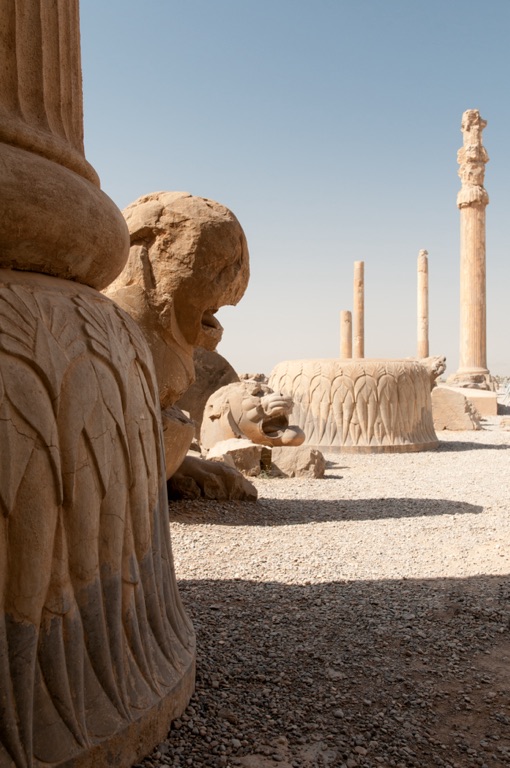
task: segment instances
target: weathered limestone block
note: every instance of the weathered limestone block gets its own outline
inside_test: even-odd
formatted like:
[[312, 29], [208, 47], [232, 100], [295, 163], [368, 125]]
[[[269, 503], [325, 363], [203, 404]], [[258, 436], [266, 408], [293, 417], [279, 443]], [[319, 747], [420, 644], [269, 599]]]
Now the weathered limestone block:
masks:
[[450, 377], [447, 381], [447, 385], [449, 389], [458, 393], [466, 397], [471, 406], [483, 417], [487, 416], [491, 417], [497, 415], [497, 411], [498, 405], [496, 392], [487, 390], [474, 388], [472, 384], [468, 387], [453, 386]]
[[199, 439], [205, 405], [209, 397], [220, 388], [234, 382], [239, 381], [239, 377], [228, 361], [217, 352], [204, 349], [199, 347], [194, 352], [195, 380], [177, 402], [178, 406], [189, 413], [195, 424], [195, 437]]
[[0, 767], [130, 765], [167, 733], [169, 721], [183, 710], [194, 688], [194, 633], [181, 605], [174, 576], [168, 527], [165, 470], [157, 387], [151, 357], [141, 332], [129, 316], [95, 290], [69, 281], [37, 274], [0, 270], [0, 443], [3, 451], [0, 466], [0, 637]]
[[207, 451], [219, 442], [233, 438], [245, 438], [257, 444], [269, 446], [286, 445], [300, 445], [305, 439], [303, 431], [298, 427], [289, 425], [288, 417], [292, 411], [292, 399], [279, 393], [260, 381], [245, 380], [224, 386], [208, 399], [204, 412], [200, 440], [202, 448]]
[[274, 368], [269, 378], [269, 385], [292, 398], [294, 402], [292, 418], [305, 433], [305, 444], [326, 451], [359, 452], [398, 452], [427, 450], [437, 447], [438, 442], [433, 425], [430, 392], [430, 372], [416, 360], [366, 360], [312, 359], [281, 362]]
[[[212, 351], [221, 339], [223, 328], [214, 316], [220, 306], [237, 303], [245, 291], [249, 276], [249, 256], [244, 232], [233, 213], [219, 203], [182, 192], [156, 192], [140, 198], [126, 208], [124, 214], [129, 229], [131, 245], [127, 264], [117, 279], [104, 292], [131, 315], [141, 328], [151, 349], [157, 377], [161, 407], [163, 411], [174, 405], [194, 381], [195, 376], [193, 356], [196, 346]], [[175, 458], [167, 467], [167, 475], [171, 478], [189, 447], [191, 437], [183, 444], [178, 458], [175, 448], [173, 431], [169, 425], [164, 434], [173, 442], [166, 454]], [[181, 420], [177, 418], [175, 427], [181, 431]], [[170, 410], [166, 424], [173, 415]]]
[[434, 426], [436, 430], [464, 431], [481, 429], [480, 422], [480, 415], [463, 394], [459, 392], [443, 386], [433, 388], [431, 395]]
[[293, 478], [294, 477], [305, 477], [320, 478], [324, 477], [326, 462], [323, 454], [319, 450], [311, 448], [302, 444], [301, 446], [289, 447], [282, 446], [273, 448], [271, 452], [271, 473], [276, 476]]
[[229, 454], [223, 454], [217, 461], [213, 460], [205, 462], [200, 458], [190, 455], [186, 456], [183, 462], [168, 482], [168, 492], [170, 498], [178, 499], [182, 498], [195, 499], [202, 498], [220, 500], [234, 500], [257, 501], [257, 490], [236, 467], [234, 460]]
[[263, 446], [259, 444], [255, 444], [248, 439], [240, 438], [230, 438], [215, 444], [208, 452], [208, 457], [214, 464], [214, 460], [226, 456], [231, 457], [237, 470], [248, 476], [256, 476], [260, 474], [262, 457]]

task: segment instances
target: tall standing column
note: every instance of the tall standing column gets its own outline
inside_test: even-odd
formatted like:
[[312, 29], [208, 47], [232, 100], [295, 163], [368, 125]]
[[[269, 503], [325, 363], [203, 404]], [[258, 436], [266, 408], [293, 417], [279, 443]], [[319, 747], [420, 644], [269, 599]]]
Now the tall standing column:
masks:
[[485, 166], [489, 159], [482, 142], [482, 132], [488, 123], [480, 116], [479, 110], [467, 110], [462, 117], [461, 129], [463, 134], [463, 146], [458, 152], [459, 174], [462, 184], [457, 199], [457, 204], [460, 210], [460, 356], [459, 369], [449, 381], [462, 386], [483, 389], [492, 389], [490, 373], [487, 367], [486, 350], [486, 280], [485, 209], [490, 199], [483, 185]]
[[356, 261], [354, 264], [353, 304], [353, 356], [356, 358], [364, 358], [364, 261]]
[[340, 355], [341, 359], [348, 359], [352, 358], [352, 312], [344, 309], [340, 314]]
[[418, 255], [417, 272], [417, 358], [429, 357], [429, 318], [428, 295], [428, 252], [425, 250], [421, 250]]

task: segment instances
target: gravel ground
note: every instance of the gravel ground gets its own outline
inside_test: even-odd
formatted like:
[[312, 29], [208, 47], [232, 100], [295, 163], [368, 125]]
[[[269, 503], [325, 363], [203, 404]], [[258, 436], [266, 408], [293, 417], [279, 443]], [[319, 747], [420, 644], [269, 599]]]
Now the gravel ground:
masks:
[[167, 738], [141, 766], [242, 766], [249, 768], [334, 766], [339, 768], [438, 767], [460, 768], [510, 766], [510, 432], [499, 428], [500, 417], [485, 421], [483, 432], [442, 433], [440, 448], [435, 452], [379, 455], [330, 455], [324, 480], [257, 479], [259, 502], [171, 502], [171, 530], [177, 575], [183, 600], [195, 624], [198, 646], [196, 691], [184, 715], [174, 722]]

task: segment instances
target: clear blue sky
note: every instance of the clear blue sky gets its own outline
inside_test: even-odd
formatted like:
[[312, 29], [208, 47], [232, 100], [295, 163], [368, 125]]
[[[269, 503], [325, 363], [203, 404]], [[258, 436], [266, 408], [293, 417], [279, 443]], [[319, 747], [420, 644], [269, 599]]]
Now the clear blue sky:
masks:
[[339, 355], [339, 311], [352, 308], [353, 261], [365, 260], [365, 351], [367, 357], [406, 357], [416, 352], [416, 260], [420, 248], [429, 250], [431, 354], [447, 354], [449, 374], [458, 367], [459, 307], [459, 215], [455, 200], [460, 187], [455, 154], [462, 143], [460, 123], [463, 110], [476, 107], [488, 122], [483, 138], [490, 158], [484, 182], [490, 197], [487, 216], [488, 365], [493, 373], [510, 374], [510, 189], [510, 0], [334, 0], [81, 0], [81, 15], [86, 155], [101, 177], [102, 187], [121, 208], [143, 194], [158, 190], [183, 190], [216, 200], [230, 207], [246, 230], [251, 255], [251, 281], [239, 305], [219, 312], [225, 331], [219, 350], [239, 372], [267, 372], [284, 359], [331, 357]]

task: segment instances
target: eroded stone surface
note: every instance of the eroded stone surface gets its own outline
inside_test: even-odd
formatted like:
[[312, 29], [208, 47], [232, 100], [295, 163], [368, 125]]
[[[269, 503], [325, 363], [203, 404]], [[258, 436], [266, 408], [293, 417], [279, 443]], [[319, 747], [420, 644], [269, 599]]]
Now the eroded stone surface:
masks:
[[448, 387], [441, 386], [434, 388], [431, 395], [434, 426], [436, 430], [468, 431], [480, 429], [480, 415], [472, 405], [462, 393], [448, 388]]
[[[195, 375], [193, 355], [196, 347], [213, 350], [221, 338], [223, 329], [214, 316], [217, 309], [226, 304], [236, 304], [244, 293], [249, 277], [248, 249], [243, 231], [235, 216], [221, 204], [183, 192], [158, 192], [141, 197], [123, 211], [130, 231], [131, 245], [128, 262], [119, 277], [105, 290], [105, 294], [127, 311], [140, 326], [152, 350], [162, 411], [174, 405], [194, 381]], [[179, 466], [189, 447], [191, 436], [186, 437], [177, 418], [176, 426], [183, 438], [178, 451], [175, 434], [170, 427], [165, 430], [165, 439], [171, 443], [167, 449], [167, 476], [171, 477]]]
[[262, 382], [250, 380], [243, 380], [223, 387], [212, 395], [208, 400], [204, 412], [200, 440], [203, 450], [210, 450], [216, 443], [234, 438], [245, 438], [257, 444], [269, 446], [286, 445], [300, 445], [305, 439], [302, 429], [289, 423], [289, 418], [293, 405], [291, 397], [281, 394]]
[[[257, 491], [253, 484], [236, 468], [236, 464], [232, 456], [228, 453], [218, 457], [217, 461], [212, 460], [206, 461], [191, 455], [186, 456], [176, 472], [172, 476], [168, 483], [169, 498], [186, 498], [190, 499], [201, 498], [219, 500], [234, 500], [257, 501]], [[257, 458], [258, 466], [261, 461]]]
[[464, 145], [458, 150], [459, 175], [462, 185], [457, 197], [457, 204], [460, 210], [460, 356], [458, 371], [447, 380], [453, 385], [489, 390], [494, 388], [487, 364], [486, 335], [486, 228], [485, 213], [489, 198], [484, 185], [485, 166], [489, 158], [482, 139], [482, 133], [487, 124], [476, 108], [463, 112], [461, 127]]
[[174, 405], [195, 379], [193, 355], [195, 347], [213, 350], [221, 339], [223, 329], [214, 314], [221, 306], [237, 303], [245, 291], [249, 277], [249, 258], [246, 240], [241, 226], [232, 212], [219, 203], [182, 192], [156, 192], [139, 198], [123, 211], [129, 229], [131, 246], [127, 264], [117, 279], [104, 292], [130, 314], [140, 326], [150, 345], [154, 360], [162, 407]]
[[263, 448], [261, 444], [255, 444], [248, 439], [240, 438], [230, 438], [216, 443], [208, 452], [208, 457], [212, 460], [229, 456], [233, 461], [236, 468], [241, 472], [246, 475], [254, 477], [260, 474]]
[[204, 410], [208, 399], [215, 391], [228, 384], [239, 381], [239, 377], [229, 362], [216, 351], [211, 351], [198, 347], [194, 353], [195, 380], [178, 401], [177, 405], [189, 413], [191, 418], [195, 423], [195, 436], [199, 438]]
[[336, 450], [346, 452], [386, 452], [426, 450], [437, 447], [438, 443], [433, 425], [430, 392], [430, 373], [420, 362], [411, 360], [362, 360], [313, 359], [282, 362], [274, 368], [269, 378], [269, 385], [291, 397], [295, 401], [291, 419], [305, 432], [305, 444], [323, 450]]
[[309, 477], [320, 478], [324, 477], [326, 462], [323, 454], [319, 450], [311, 448], [307, 446], [302, 445], [291, 447], [274, 447], [271, 451], [271, 473], [277, 476], [286, 477]]
[[4, 694], [0, 724], [0, 766], [51, 765], [93, 765], [105, 744], [112, 763], [129, 765], [163, 735], [170, 719], [182, 711], [193, 689], [194, 633], [182, 607], [176, 587], [168, 529], [165, 469], [157, 388], [150, 354], [141, 332], [128, 315], [96, 291], [76, 283], [40, 275], [2, 270], [0, 274], [0, 443], [3, 448], [0, 469], [0, 654], [0, 689]]
[[121, 271], [128, 254], [129, 236], [122, 214], [99, 188], [98, 176], [84, 158], [78, 2], [63, 0], [27, 0], [0, 4], [0, 202], [0, 508], [0, 767], [5, 768], [90, 768], [131, 765], [166, 735], [170, 721], [184, 710], [194, 687], [194, 634], [177, 592], [168, 530], [165, 471], [158, 392], [150, 352], [140, 330], [127, 314], [95, 290], [106, 286]]
[[127, 257], [128, 237], [125, 223], [117, 207], [100, 189], [97, 174], [84, 157], [78, 2], [27, 0], [20, 5], [14, 2], [2, 3], [0, 9], [0, 60], [2, 75], [0, 94], [0, 197], [3, 205], [0, 226], [0, 267], [40, 272], [74, 280], [98, 288], [106, 286], [121, 270]]

